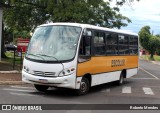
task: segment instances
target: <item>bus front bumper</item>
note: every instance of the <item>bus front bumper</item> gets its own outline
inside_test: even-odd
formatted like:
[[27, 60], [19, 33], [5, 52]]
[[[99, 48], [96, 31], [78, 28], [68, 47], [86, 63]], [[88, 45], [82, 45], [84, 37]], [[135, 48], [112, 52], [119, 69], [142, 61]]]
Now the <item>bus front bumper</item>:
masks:
[[37, 76], [27, 73], [24, 71], [22, 71], [22, 81], [27, 83], [34, 84], [45, 85], [49, 86], [62, 87], [67, 88], [76, 89], [76, 84], [75, 79], [76, 81], [76, 77], [75, 73], [72, 74], [67, 76], [59, 77], [47, 77]]

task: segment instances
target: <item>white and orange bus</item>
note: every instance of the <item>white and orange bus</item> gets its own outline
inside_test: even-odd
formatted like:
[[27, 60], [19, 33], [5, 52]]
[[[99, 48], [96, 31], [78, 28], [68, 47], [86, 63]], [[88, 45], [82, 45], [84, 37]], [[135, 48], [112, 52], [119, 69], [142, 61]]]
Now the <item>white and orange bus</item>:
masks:
[[35, 88], [40, 91], [46, 91], [50, 87], [60, 87], [67, 88], [76, 89], [78, 94], [81, 95], [85, 94], [89, 91], [90, 87], [114, 81], [117, 81], [118, 84], [122, 84], [124, 82], [124, 78], [128, 78], [136, 74], [138, 70], [138, 35], [134, 33], [95, 26], [86, 24], [70, 23], [53, 23], [51, 24], [46, 24], [38, 26], [35, 31], [32, 37], [30, 42], [23, 62], [22, 79], [25, 82], [29, 83], [34, 84]]

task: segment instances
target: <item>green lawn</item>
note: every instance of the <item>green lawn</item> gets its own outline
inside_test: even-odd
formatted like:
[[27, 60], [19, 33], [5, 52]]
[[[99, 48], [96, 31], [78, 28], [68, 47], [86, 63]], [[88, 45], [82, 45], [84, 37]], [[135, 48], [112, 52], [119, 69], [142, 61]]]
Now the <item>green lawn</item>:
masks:
[[[150, 55], [143, 55], [139, 57], [142, 59], [147, 60], [151, 60], [150, 57]], [[160, 61], [160, 56], [156, 55], [154, 55], [154, 60], [156, 61]]]
[[[11, 64], [13, 64], [14, 56], [14, 52], [8, 51], [4, 54], [9, 58], [2, 59], [2, 61], [7, 62]], [[20, 59], [21, 61], [21, 57], [20, 56], [19, 58], [17, 53], [15, 59], [16, 61], [15, 62], [16, 66], [18, 63], [18, 66], [21, 62]], [[22, 58], [23, 61], [24, 54], [22, 54], [23, 57]]]

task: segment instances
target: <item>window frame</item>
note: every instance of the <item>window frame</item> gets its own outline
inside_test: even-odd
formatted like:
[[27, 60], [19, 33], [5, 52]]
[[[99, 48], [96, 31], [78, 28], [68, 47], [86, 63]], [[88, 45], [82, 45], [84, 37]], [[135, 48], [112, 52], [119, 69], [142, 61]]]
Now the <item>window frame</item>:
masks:
[[[92, 46], [91, 46], [93, 51], [93, 55], [96, 56], [106, 56], [106, 42], [105, 44], [106, 40], [106, 35], [105, 31], [99, 30], [93, 30], [92, 44]], [[96, 54], [95, 47], [94, 39], [95, 37], [95, 32], [99, 33], [98, 34], [99, 37], [102, 32], [104, 35], [104, 50], [105, 48], [104, 54]]]
[[[136, 36], [130, 35], [129, 40], [129, 55], [131, 56], [135, 56], [139, 55], [139, 44], [138, 46], [139, 43], [138, 36]], [[130, 47], [135, 47], [137, 49], [137, 53], [135, 54], [131, 54], [130, 51]], [[134, 38], [135, 40], [136, 38], [136, 45], [131, 45], [130, 42], [130, 37]]]
[[112, 44], [108, 44], [111, 46], [116, 46], [117, 48], [117, 54], [107, 54], [108, 47], [107, 46], [107, 36], [106, 39], [106, 49], [107, 47], [106, 52], [106, 56], [119, 56], [119, 52], [118, 39], [118, 33], [114, 32], [105, 32], [108, 33], [110, 35], [116, 35], [117, 40], [116, 38], [117, 42], [118, 43], [114, 45]]
[[[91, 58], [93, 56], [97, 57], [102, 56], [137, 56], [138, 54], [138, 48], [139, 40], [137, 35], [134, 35], [130, 34], [132, 35], [125, 33], [127, 34], [123, 33], [115, 32], [96, 29], [88, 28], [86, 28], [86, 30], [90, 30], [92, 32], [91, 39], [91, 43], [90, 54]], [[100, 37], [100, 33], [104, 33], [104, 42], [105, 42], [104, 44], [105, 48], [104, 46], [105, 50], [105, 54], [98, 55], [94, 52], [96, 52], [95, 49], [94, 40], [95, 32], [99, 32], [98, 33]], [[117, 54], [107, 54], [108, 47], [107, 46], [107, 36], [111, 34], [115, 34], [117, 38], [117, 45], [114, 46], [117, 46]], [[127, 42], [126, 46], [128, 53], [129, 54], [120, 54], [120, 52], [119, 52], [121, 44], [119, 44], [119, 37], [117, 36], [122, 35], [126, 37], [127, 37], [128, 44]], [[130, 37], [132, 37], [136, 38], [137, 42], [136, 43], [137, 45], [135, 46], [133, 46], [137, 48], [137, 54], [130, 54]], [[83, 38], [83, 35], [82, 36]]]
[[[118, 55], [121, 56], [126, 56], [130, 55], [129, 48], [129, 39], [130, 35], [126, 35], [126, 34], [119, 33], [118, 36]], [[127, 38], [127, 43], [125, 44], [120, 44], [119, 39], [119, 35], [121, 35], [125, 37], [123, 38]], [[127, 49], [128, 53], [129, 54], [124, 53], [126, 54], [120, 54], [120, 46], [127, 47], [124, 49]]]

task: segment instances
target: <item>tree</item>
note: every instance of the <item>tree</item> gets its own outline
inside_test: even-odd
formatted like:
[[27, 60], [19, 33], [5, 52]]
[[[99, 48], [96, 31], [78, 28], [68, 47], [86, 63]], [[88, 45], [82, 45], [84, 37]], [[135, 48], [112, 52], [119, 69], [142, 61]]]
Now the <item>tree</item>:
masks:
[[17, 31], [21, 32], [26, 31], [30, 32], [31, 31], [38, 25], [45, 23], [49, 21], [58, 22], [69, 22], [86, 23], [90, 24], [104, 26], [102, 27], [116, 28], [120, 29], [123, 26], [127, 26], [127, 22], [128, 23], [132, 21], [127, 17], [123, 16], [120, 12], [119, 6], [123, 5], [128, 0], [117, 0], [116, 5], [117, 3], [117, 7], [112, 8], [110, 5], [110, 0], [106, 2], [103, 1], [105, 0], [1, 0], [0, 3], [1, 6], [5, 7], [4, 16], [4, 22], [5, 26], [10, 32]]
[[12, 34], [16, 31], [17, 31], [23, 35], [27, 34], [34, 29], [34, 28], [40, 24], [45, 23], [45, 21], [49, 18], [45, 15], [47, 14], [44, 8], [45, 6], [44, 1], [46, 0], [0, 0], [0, 6], [3, 7], [4, 12], [3, 21], [2, 42], [1, 47], [2, 45], [2, 50], [1, 52], [2, 58], [6, 58], [5, 54], [4, 41], [4, 34], [8, 32], [11, 32]]
[[148, 46], [149, 42], [150, 38], [151, 38], [150, 27], [149, 26], [146, 26], [142, 27], [139, 33], [140, 41], [141, 45], [144, 49], [148, 50], [149, 44]]
[[[160, 56], [160, 44], [159, 46], [156, 50], [156, 54]], [[154, 36], [158, 37], [159, 41], [160, 39], [160, 34], [158, 34]]]
[[153, 36], [150, 38], [148, 50], [151, 55], [150, 57], [152, 61], [153, 60], [154, 60], [153, 56], [158, 48], [160, 47], [160, 39], [155, 36]]
[[150, 27], [149, 26], [146, 26], [142, 27], [139, 33], [139, 35], [141, 46], [149, 52], [151, 56], [150, 55], [151, 60], [154, 60], [153, 56], [155, 53], [158, 47], [159, 49], [160, 45], [160, 38], [156, 37], [158, 36], [153, 36], [150, 31]]
[[48, 12], [51, 16], [51, 20], [54, 22], [69, 22], [86, 23], [95, 25], [99, 24], [98, 25], [105, 27], [114, 28], [112, 27], [119, 28], [128, 24], [125, 24], [131, 22], [132, 21], [128, 18], [120, 14], [119, 9], [118, 7], [112, 8], [110, 6], [110, 2], [105, 2], [102, 0], [60, 0], [58, 1], [50, 0], [48, 4], [47, 9]]
[[[20, 30], [22, 29], [27, 31], [33, 29], [38, 25], [44, 23], [49, 20], [53, 21], [54, 22], [69, 22], [86, 23], [95, 25], [100, 24], [98, 25], [111, 28], [116, 27], [114, 28], [119, 28], [123, 26], [127, 26], [127, 23], [132, 22], [129, 18], [122, 15], [118, 7], [111, 8], [110, 6], [110, 2], [105, 2], [102, 0], [7, 0], [5, 1], [10, 1], [9, 4], [10, 8], [5, 10], [4, 15], [5, 24], [10, 28], [13, 29]], [[121, 4], [121, 2], [117, 1], [117, 4]], [[124, 0], [121, 1], [124, 3]]]
[[26, 30], [24, 31], [30, 31], [34, 29], [34, 28], [40, 24], [45, 23], [48, 18], [46, 15], [47, 13], [44, 9], [39, 6], [38, 8], [38, 6], [36, 7], [32, 5], [28, 5], [28, 3], [20, 2], [15, 2], [14, 5], [16, 6], [12, 7], [11, 7], [7, 9], [5, 9], [4, 14], [4, 22], [8, 28], [9, 29], [12, 31], [15, 30], [22, 31]]
[[160, 38], [160, 34], [158, 34], [155, 36]]

